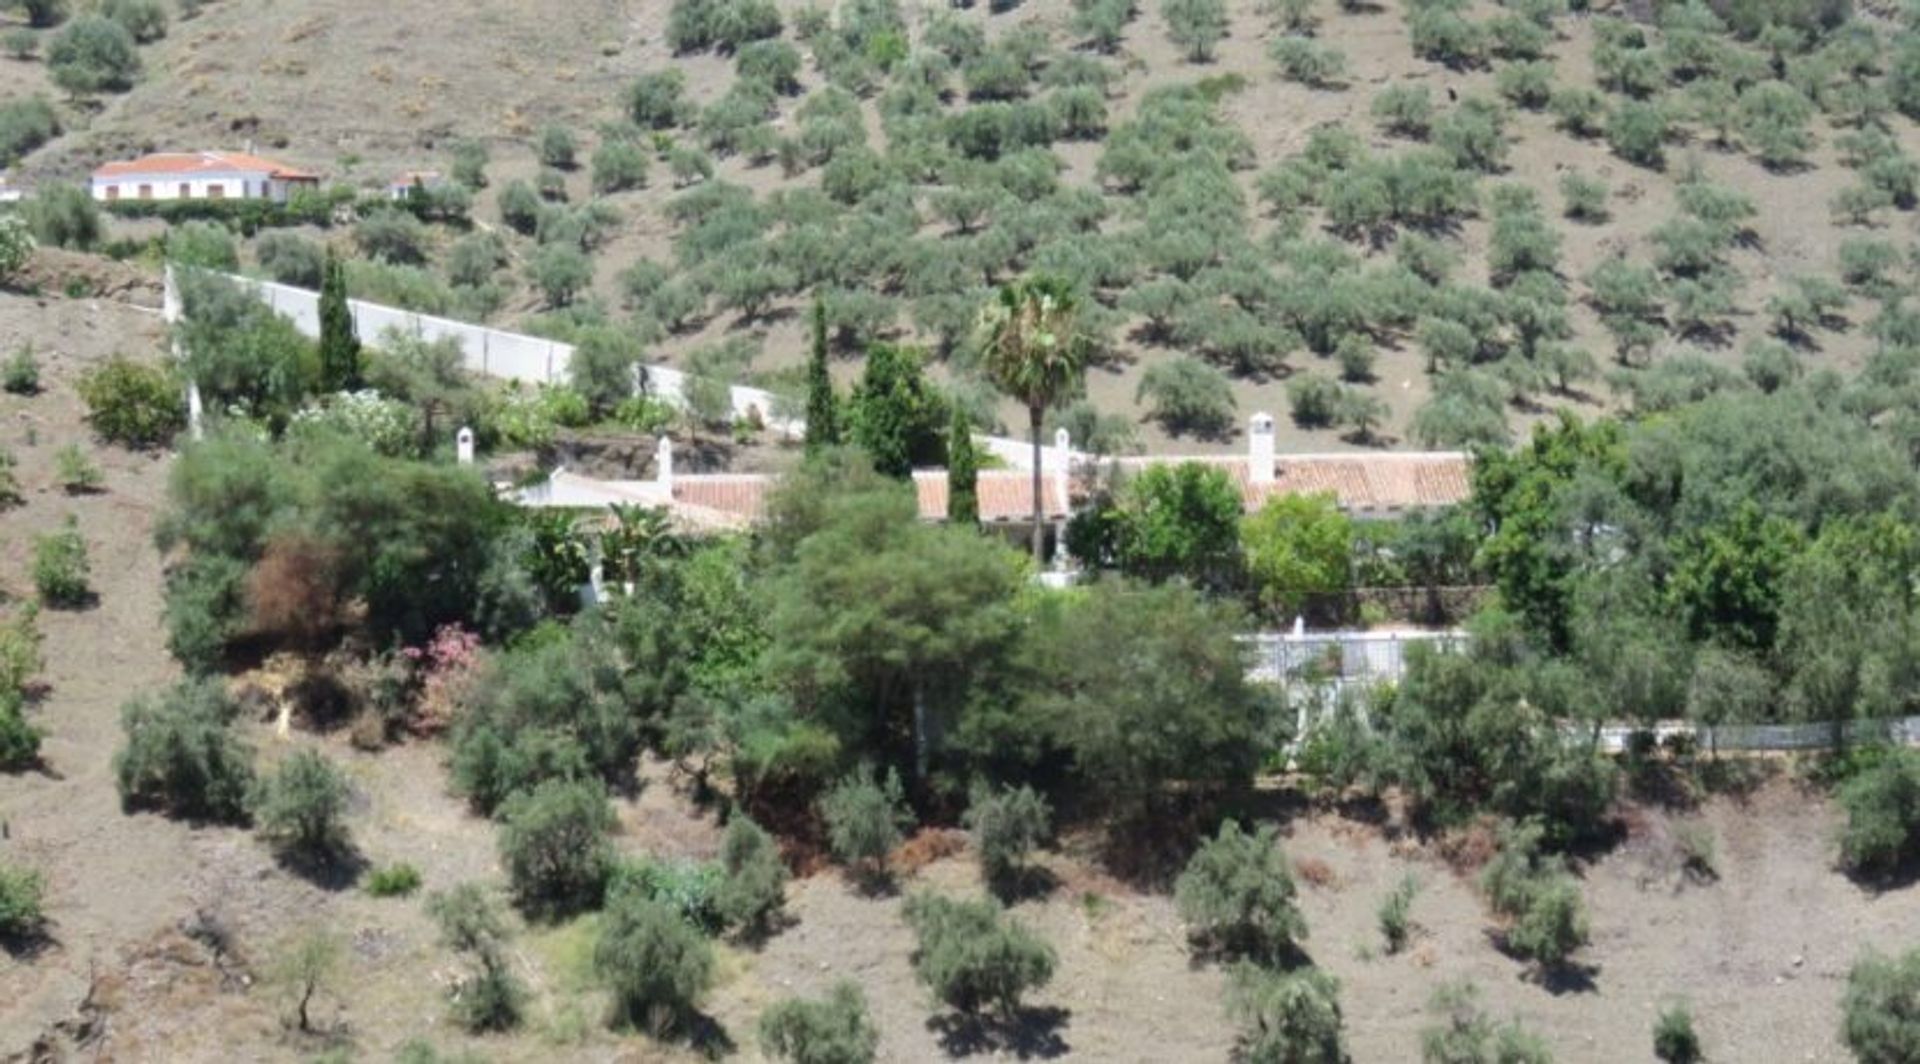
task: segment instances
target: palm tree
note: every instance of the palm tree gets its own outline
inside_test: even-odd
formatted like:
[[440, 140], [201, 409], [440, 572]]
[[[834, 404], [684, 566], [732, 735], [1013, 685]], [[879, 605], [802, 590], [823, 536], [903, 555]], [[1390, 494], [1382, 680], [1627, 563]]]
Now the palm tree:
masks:
[[1035, 275], [1001, 286], [996, 300], [981, 315], [985, 371], [1001, 391], [1025, 405], [1029, 412], [1033, 450], [1032, 479], [1033, 518], [1032, 547], [1036, 565], [1043, 564], [1045, 539], [1042, 488], [1041, 437], [1044, 412], [1073, 391], [1084, 370], [1088, 345], [1077, 329], [1079, 302], [1070, 285], [1059, 278]]

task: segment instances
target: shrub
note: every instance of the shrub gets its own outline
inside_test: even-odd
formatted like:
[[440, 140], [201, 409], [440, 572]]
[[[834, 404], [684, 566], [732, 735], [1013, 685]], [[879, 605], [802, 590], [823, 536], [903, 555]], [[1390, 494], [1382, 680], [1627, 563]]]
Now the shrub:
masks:
[[422, 884], [422, 875], [416, 867], [406, 862], [397, 862], [393, 864], [372, 868], [367, 874], [363, 888], [369, 895], [380, 898], [406, 897], [416, 893]]
[[1578, 137], [1594, 137], [1605, 131], [1608, 112], [1604, 96], [1590, 87], [1571, 85], [1555, 89], [1548, 102], [1548, 108], [1560, 129]]
[[1667, 116], [1659, 104], [1637, 101], [1624, 101], [1614, 112], [1608, 122], [1606, 132], [1608, 143], [1617, 156], [1628, 161], [1654, 169], [1660, 168], [1664, 162], [1664, 145], [1669, 133]]
[[902, 913], [918, 939], [912, 961], [918, 978], [939, 1000], [969, 1015], [990, 1004], [1008, 1021], [1017, 1016], [1021, 996], [1050, 982], [1057, 962], [1055, 951], [1018, 921], [1005, 916], [993, 900], [965, 901], [923, 892], [908, 899]]
[[25, 219], [10, 214], [0, 217], [0, 284], [7, 282], [26, 265], [36, 247], [36, 242], [30, 227]]
[[711, 947], [705, 938], [664, 904], [631, 893], [616, 900], [604, 913], [593, 955], [594, 971], [613, 989], [616, 1017], [657, 1034], [672, 1032], [690, 1014], [697, 1000], [712, 982], [714, 965]]
[[166, 10], [158, 0], [103, 0], [99, 7], [99, 13], [121, 24], [138, 43], [148, 43], [163, 38], [167, 33], [168, 19]]
[[1920, 1012], [1913, 1004], [1920, 996], [1920, 950], [1912, 950], [1892, 958], [1870, 951], [1849, 970], [1843, 1005], [1842, 1040], [1860, 1064], [1904, 1064], [1920, 1058]]
[[600, 784], [552, 779], [509, 797], [501, 808], [500, 850], [516, 900], [526, 912], [559, 918], [600, 903], [610, 868], [612, 851], [604, 835], [614, 824], [614, 816]]
[[166, 242], [166, 254], [169, 261], [189, 266], [225, 272], [236, 272], [239, 268], [238, 250], [231, 231], [223, 224], [205, 221], [189, 221], [174, 228], [168, 235]]
[[18, 28], [6, 32], [0, 39], [0, 48], [4, 48], [8, 55], [16, 60], [25, 61], [31, 60], [38, 54], [40, 43], [40, 35], [27, 28]]
[[1169, 40], [1182, 49], [1188, 62], [1199, 63], [1211, 61], [1215, 47], [1227, 35], [1227, 16], [1224, 0], [1162, 0], [1161, 13], [1167, 25]]
[[646, 184], [649, 161], [644, 149], [634, 142], [616, 139], [607, 141], [597, 148], [591, 159], [591, 182], [595, 192], [605, 194], [625, 191], [642, 187]]
[[275, 231], [262, 234], [256, 242], [254, 250], [256, 260], [264, 271], [274, 280], [280, 283], [316, 290], [321, 286], [325, 255], [317, 242], [294, 233]]
[[179, 387], [162, 367], [133, 361], [117, 353], [104, 363], [84, 374], [78, 383], [78, 391], [88, 407], [88, 421], [102, 438], [137, 450], [169, 443], [186, 426], [184, 404]]
[[550, 244], [538, 249], [528, 267], [529, 278], [541, 291], [549, 306], [558, 307], [569, 305], [577, 294], [591, 283], [593, 275], [591, 262], [585, 254], [576, 247], [562, 244]]
[[1346, 56], [1337, 49], [1319, 44], [1308, 38], [1296, 36], [1283, 36], [1275, 39], [1269, 47], [1269, 55], [1279, 67], [1283, 78], [1315, 88], [1335, 87], [1346, 71]]
[[572, 170], [576, 164], [577, 143], [572, 132], [565, 127], [557, 124], [547, 126], [542, 130], [538, 144], [537, 156], [542, 165], [561, 170]]
[[44, 604], [58, 608], [74, 608], [85, 604], [91, 597], [89, 582], [90, 568], [85, 541], [78, 530], [76, 517], [69, 515], [60, 531], [34, 537], [32, 575], [37, 593]]
[[1699, 1037], [1695, 1031], [1690, 1011], [1684, 1003], [1677, 1002], [1661, 1011], [1653, 1028], [1654, 1055], [1665, 1064], [1699, 1064], [1704, 1058]]
[[737, 815], [729, 825], [722, 842], [720, 861], [724, 878], [714, 898], [714, 908], [727, 924], [756, 931], [764, 929], [783, 904], [787, 872], [773, 837], [744, 815]]
[[1813, 115], [1814, 105], [1797, 89], [1783, 81], [1762, 81], [1741, 94], [1739, 102], [1741, 132], [1743, 137], [1764, 165], [1775, 170], [1791, 168], [1800, 164], [1813, 142], [1807, 127]]
[[1474, 66], [1482, 61], [1485, 45], [1484, 33], [1478, 25], [1464, 18], [1444, 5], [1435, 5], [1413, 12], [1408, 20], [1412, 49], [1417, 57], [1458, 69]]
[[103, 231], [98, 207], [85, 190], [71, 185], [50, 183], [40, 186], [21, 209], [38, 244], [84, 251], [92, 250], [102, 239]]
[[1920, 855], [1920, 752], [1894, 749], [1868, 769], [1847, 782], [1837, 794], [1848, 820], [1841, 834], [1840, 846], [1843, 863], [1858, 874], [1875, 875], [1887, 874]]
[[0, 940], [19, 940], [29, 938], [39, 933], [44, 922], [43, 902], [44, 880], [38, 872], [32, 869], [0, 863]]
[[1516, 952], [1549, 967], [1559, 964], [1589, 941], [1589, 923], [1577, 884], [1569, 877], [1559, 877], [1553, 881], [1535, 888], [1520, 914], [1518, 921], [1507, 933], [1507, 945]]
[[913, 825], [914, 819], [905, 802], [903, 791], [897, 772], [889, 769], [884, 777], [877, 777], [869, 766], [846, 775], [820, 799], [819, 812], [827, 827], [829, 846], [837, 859], [857, 869], [871, 879], [883, 874], [886, 857], [902, 839], [902, 832]]
[[984, 877], [989, 884], [1002, 886], [1011, 884], [1023, 871], [1027, 856], [1045, 840], [1050, 830], [1051, 809], [1046, 799], [1026, 785], [995, 790], [984, 785], [975, 785], [962, 823], [972, 835]]
[[1409, 872], [1382, 901], [1377, 910], [1377, 921], [1382, 934], [1386, 950], [1390, 954], [1397, 953], [1405, 947], [1411, 932], [1411, 905], [1419, 889], [1419, 880]]
[[1452, 161], [1455, 167], [1493, 173], [1503, 169], [1509, 147], [1504, 128], [1505, 117], [1499, 105], [1481, 99], [1469, 98], [1462, 101], [1457, 108], [1437, 119], [1433, 131], [1434, 142]]
[[687, 113], [690, 105], [685, 98], [685, 73], [677, 68], [645, 74], [638, 78], [628, 92], [627, 107], [629, 117], [643, 129], [667, 129], [679, 124]]
[[1181, 356], [1149, 366], [1136, 390], [1136, 402], [1148, 403], [1149, 415], [1175, 434], [1190, 433], [1205, 437], [1223, 437], [1231, 433], [1235, 418], [1235, 404], [1231, 383], [1222, 371], [1190, 356]]
[[246, 798], [252, 784], [251, 751], [233, 735], [230, 725], [239, 711], [218, 679], [183, 681], [158, 694], [138, 697], [121, 709], [125, 743], [113, 762], [121, 802], [127, 809], [154, 808], [174, 816], [232, 822], [244, 819]]
[[55, 84], [77, 97], [105, 91], [117, 92], [129, 89], [140, 72], [141, 66], [134, 37], [121, 23], [98, 15], [84, 15], [69, 23], [54, 36], [47, 52], [47, 64]]
[[1306, 935], [1306, 924], [1295, 903], [1295, 887], [1273, 825], [1264, 825], [1251, 833], [1244, 832], [1237, 821], [1230, 819], [1222, 824], [1217, 835], [1200, 846], [1174, 884], [1178, 911], [1196, 938], [1213, 949], [1267, 963], [1282, 960]]
[[[7, 166], [49, 141], [60, 132], [61, 126], [54, 108], [43, 97], [33, 96], [10, 101], [0, 105], [0, 166]], [[8, 271], [0, 270], [0, 279], [4, 279]]]
[[334, 764], [323, 755], [313, 750], [301, 750], [288, 757], [272, 775], [262, 777], [254, 788], [250, 804], [261, 834], [284, 851], [300, 858], [323, 860], [343, 853], [349, 845], [344, 820], [349, 793], [346, 778]]
[[1530, 110], [1538, 110], [1549, 105], [1555, 82], [1555, 69], [1551, 63], [1542, 61], [1510, 63], [1500, 69], [1496, 77], [1496, 87], [1499, 94], [1516, 106]]
[[1479, 989], [1467, 980], [1445, 983], [1435, 993], [1429, 1004], [1429, 1010], [1439, 1022], [1421, 1031], [1422, 1064], [1551, 1064], [1552, 1057], [1543, 1042], [1516, 1022], [1496, 1025], [1482, 1007]]
[[1604, 180], [1575, 171], [1568, 171], [1560, 180], [1560, 189], [1564, 203], [1564, 213], [1566, 217], [1586, 222], [1603, 222], [1608, 216], [1607, 202], [1610, 190]]
[[0, 369], [0, 387], [10, 394], [23, 395], [34, 395], [40, 391], [40, 366], [30, 342], [21, 345]]
[[102, 472], [78, 444], [69, 444], [57, 451], [55, 457], [57, 481], [68, 494], [90, 493], [99, 490], [104, 480]]
[[1292, 419], [1301, 428], [1321, 428], [1333, 426], [1337, 418], [1342, 390], [1337, 382], [1317, 373], [1305, 373], [1288, 381], [1287, 390]]
[[353, 239], [364, 254], [376, 260], [403, 265], [416, 265], [425, 262], [426, 228], [417, 217], [396, 207], [385, 207], [368, 214], [356, 225]]
[[471, 958], [476, 968], [458, 979], [451, 988], [455, 1020], [470, 1033], [506, 1030], [518, 1026], [525, 1007], [526, 989], [514, 974], [503, 950], [508, 931], [503, 916], [486, 893], [477, 884], [467, 883], [427, 899], [427, 911], [438, 927], [443, 945]]
[[42, 732], [24, 719], [24, 699], [19, 692], [0, 695], [0, 771], [14, 771], [30, 768], [38, 764]]
[[1237, 968], [1229, 988], [1228, 1011], [1242, 1026], [1236, 1059], [1274, 1064], [1345, 1064], [1349, 1059], [1343, 1039], [1343, 1019], [1338, 999], [1339, 983], [1334, 977], [1312, 967], [1284, 973], [1271, 972], [1250, 965]]
[[471, 191], [477, 191], [486, 187], [488, 182], [485, 172], [489, 162], [489, 151], [482, 141], [469, 139], [457, 143], [453, 148], [450, 176], [453, 181]]
[[1430, 91], [1422, 85], [1396, 84], [1383, 89], [1375, 96], [1369, 110], [1373, 118], [1386, 133], [1423, 140], [1430, 133], [1435, 111]]
[[824, 1000], [815, 1001], [789, 997], [772, 1005], [761, 1016], [758, 1027], [761, 1048], [769, 1057], [795, 1064], [869, 1064], [875, 1059], [879, 1034], [869, 1017], [866, 999], [856, 983], [843, 980], [836, 983]]

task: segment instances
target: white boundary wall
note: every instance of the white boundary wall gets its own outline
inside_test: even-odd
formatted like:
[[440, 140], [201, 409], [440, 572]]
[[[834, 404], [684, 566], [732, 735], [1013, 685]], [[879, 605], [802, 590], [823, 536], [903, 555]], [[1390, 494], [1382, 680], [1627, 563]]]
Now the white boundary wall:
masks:
[[[469, 372], [530, 384], [558, 384], [566, 382], [574, 348], [566, 343], [349, 299], [357, 333], [365, 343], [377, 347], [389, 332], [433, 342], [451, 338], [459, 344]], [[228, 274], [220, 275], [252, 292], [277, 313], [289, 319], [303, 335], [319, 336], [319, 293], [287, 285]], [[756, 411], [763, 424], [792, 436], [804, 436], [804, 420], [776, 415], [776, 395], [761, 389], [734, 385], [730, 388], [734, 415], [751, 418]], [[671, 366], [646, 365], [649, 391], [673, 403], [682, 403], [688, 374]], [[172, 267], [167, 271], [168, 300], [174, 300]]]

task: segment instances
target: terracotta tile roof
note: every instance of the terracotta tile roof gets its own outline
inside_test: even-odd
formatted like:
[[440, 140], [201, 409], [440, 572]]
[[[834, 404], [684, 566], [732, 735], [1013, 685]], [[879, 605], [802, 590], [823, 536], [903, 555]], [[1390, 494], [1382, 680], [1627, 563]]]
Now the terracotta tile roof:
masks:
[[[1256, 509], [1274, 495], [1332, 492], [1343, 509], [1360, 515], [1456, 504], [1468, 498], [1470, 458], [1463, 453], [1316, 454], [1279, 456], [1274, 483], [1251, 484], [1246, 457], [1132, 458], [1118, 460], [1123, 471], [1135, 472], [1153, 464], [1194, 461], [1222, 467], [1240, 488], [1247, 510]], [[690, 507], [751, 521], [763, 516], [766, 499], [778, 479], [762, 474], [689, 474], [675, 477], [673, 496], [676, 507]], [[978, 482], [979, 509], [983, 522], [1023, 521], [1031, 511], [1031, 473], [1020, 470], [982, 470]], [[913, 478], [920, 516], [927, 520], [944, 520], [949, 493], [945, 471], [918, 471]], [[1056, 479], [1050, 472], [1042, 477], [1043, 508], [1049, 520], [1063, 519], [1071, 512], [1067, 501], [1059, 497]]]
[[265, 173], [274, 178], [289, 180], [318, 180], [316, 175], [258, 156], [237, 152], [204, 151], [187, 153], [153, 153], [131, 160], [111, 162], [102, 165], [92, 173], [95, 178], [232, 172]]
[[1256, 509], [1271, 497], [1288, 494], [1332, 492], [1342, 509], [1355, 513], [1386, 512], [1450, 505], [1464, 501], [1469, 496], [1471, 457], [1461, 452], [1382, 453], [1278, 455], [1273, 483], [1253, 484], [1248, 476], [1248, 459], [1240, 455], [1184, 459], [1122, 458], [1119, 463], [1122, 469], [1134, 473], [1150, 465], [1171, 461], [1197, 461], [1222, 467], [1241, 489], [1248, 510]]

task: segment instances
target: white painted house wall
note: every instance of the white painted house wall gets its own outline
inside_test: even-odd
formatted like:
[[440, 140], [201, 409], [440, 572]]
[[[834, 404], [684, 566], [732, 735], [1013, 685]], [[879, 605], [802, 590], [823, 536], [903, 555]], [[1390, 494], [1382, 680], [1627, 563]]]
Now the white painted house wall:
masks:
[[[314, 182], [298, 182], [276, 179], [266, 172], [196, 173], [184, 174], [132, 174], [93, 178], [91, 184], [93, 199], [100, 201], [164, 201], [214, 198], [216, 188], [222, 199], [263, 199], [284, 203], [296, 186]], [[149, 194], [140, 194], [144, 186]]]

